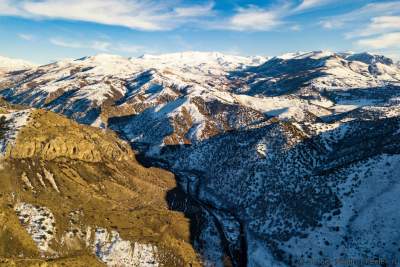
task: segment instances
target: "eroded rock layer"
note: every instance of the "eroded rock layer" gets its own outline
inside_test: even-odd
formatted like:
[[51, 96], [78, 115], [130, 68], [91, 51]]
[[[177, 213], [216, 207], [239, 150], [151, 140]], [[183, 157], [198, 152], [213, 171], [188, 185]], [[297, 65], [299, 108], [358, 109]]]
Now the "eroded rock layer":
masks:
[[[47, 111], [21, 108], [4, 104], [1, 109], [0, 131], [2, 140], [15, 138], [7, 141], [0, 160], [0, 264], [19, 266], [58, 266], [62, 264], [73, 266], [173, 266], [201, 265], [191, 244], [189, 222], [182, 213], [169, 211], [166, 197], [168, 192], [176, 187], [174, 176], [170, 173], [160, 169], [143, 167], [137, 162], [129, 144], [118, 139], [114, 133], [78, 124], [66, 118]], [[18, 128], [12, 127], [18, 123]]]

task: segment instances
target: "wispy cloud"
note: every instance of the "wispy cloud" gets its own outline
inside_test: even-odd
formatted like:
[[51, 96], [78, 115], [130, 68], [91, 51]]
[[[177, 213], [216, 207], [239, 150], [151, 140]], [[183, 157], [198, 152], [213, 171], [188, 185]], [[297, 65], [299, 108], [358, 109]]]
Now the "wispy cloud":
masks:
[[343, 14], [323, 19], [320, 23], [325, 28], [330, 29], [335, 28], [339, 28], [350, 25], [353, 27], [355, 23], [352, 22], [357, 22], [358, 26], [359, 24], [368, 22], [372, 18], [380, 16], [389, 16], [396, 15], [400, 13], [400, 1], [392, 1], [394, 2], [371, 3], [364, 6], [356, 10]]
[[251, 5], [238, 7], [231, 15], [224, 14], [214, 9], [215, 7], [214, 0], [210, 0], [202, 4], [185, 4], [184, 0], [165, 1], [161, 0], [64, 0], [0, 0], [0, 15], [8, 15], [39, 19], [59, 19], [90, 22], [108, 25], [121, 26], [144, 31], [150, 31], [171, 30], [184, 25], [242, 31], [246, 30], [255, 31], [267, 31], [287, 23], [286, 18], [330, 3], [334, 0], [304, 0], [300, 1], [296, 0], [274, 0], [271, 7]]
[[110, 51], [110, 47], [113, 45], [111, 43], [103, 41], [96, 41], [98, 40], [87, 42], [70, 41], [60, 38], [52, 38], [48, 41], [54, 45], [67, 48], [84, 49], [90, 49], [98, 51], [106, 52]]
[[318, 7], [320, 7], [330, 3], [334, 2], [334, 0], [303, 0], [300, 5], [298, 5], [295, 9], [295, 11], [302, 11], [315, 8]]
[[258, 7], [254, 6], [250, 6], [246, 8], [242, 8], [238, 9], [236, 14], [230, 18], [228, 22], [224, 27], [228, 29], [235, 30], [245, 31], [246, 30], [261, 31], [265, 31], [273, 29], [279, 25], [283, 24], [281, 17], [282, 9], [262, 9]]
[[192, 19], [209, 14], [213, 7], [213, 3], [209, 2], [204, 5], [180, 6], [176, 6], [176, 2], [167, 4], [160, 0], [150, 0], [146, 1], [140, 0], [88, 0], [84, 1], [78, 0], [22, 0], [18, 1], [10, 0], [0, 0], [0, 14], [43, 19], [61, 19], [83, 21], [98, 23], [102, 24], [122, 26], [134, 29], [153, 31], [171, 29], [183, 24]]
[[291, 30], [295, 32], [301, 31], [301, 29], [302, 29], [300, 25], [297, 24], [292, 26], [291, 25], [290, 30]]
[[31, 41], [35, 39], [34, 35], [22, 33], [19, 33], [18, 36], [19, 38], [24, 40], [27, 41]]
[[214, 14], [213, 10], [214, 4], [214, 2], [210, 2], [204, 5], [196, 5], [184, 7], [178, 7], [174, 8], [174, 10], [175, 16], [180, 17], [206, 17]]
[[134, 54], [147, 51], [147, 49], [143, 46], [124, 43], [112, 43], [108, 41], [101, 40], [81, 41], [80, 42], [76, 41], [66, 40], [62, 38], [52, 38], [49, 40], [51, 44], [62, 47], [76, 49], [88, 49], [103, 52], [121, 52], [130, 54]]
[[[297, 4], [294, 1], [284, 0], [273, 6], [268, 8], [262, 8], [258, 6], [252, 5], [245, 7], [238, 8], [235, 13], [227, 22], [220, 25], [220, 28], [243, 31], [268, 31], [279, 27], [280, 26], [288, 24], [287, 19], [294, 15], [300, 14], [314, 8], [323, 6], [332, 3], [334, 0], [304, 0]], [[288, 28], [297, 31], [302, 28], [298, 25], [293, 25]]]
[[90, 46], [90, 48], [95, 49], [93, 50], [103, 51], [105, 52], [110, 50], [111, 44], [112, 43], [101, 41], [94, 41]]
[[6, 15], [21, 15], [20, 12], [20, 11], [16, 5], [14, 4], [16, 3], [12, 3], [12, 0], [0, 0], [0, 13]]
[[321, 21], [321, 25], [325, 28], [330, 29], [340, 28], [346, 30], [345, 37], [348, 39], [354, 39], [353, 44], [357, 47], [364, 49], [379, 49], [382, 51], [386, 49], [400, 49], [400, 1], [391, 1], [389, 2], [372, 3], [362, 6], [362, 7], [351, 12], [328, 18]]
[[392, 32], [394, 33], [383, 34], [377, 37], [362, 39], [357, 41], [357, 45], [370, 49], [381, 49], [396, 48], [400, 49], [400, 32]]
[[88, 46], [82, 43], [74, 41], [67, 41], [63, 39], [57, 38], [52, 38], [48, 41], [54, 45], [62, 47], [71, 48], [88, 48], [91, 46]]
[[363, 37], [375, 35], [400, 30], [400, 16], [378, 16], [380, 17], [375, 17], [370, 20], [369, 24], [361, 29], [356, 30], [351, 32], [346, 35], [348, 39], [349, 38]]

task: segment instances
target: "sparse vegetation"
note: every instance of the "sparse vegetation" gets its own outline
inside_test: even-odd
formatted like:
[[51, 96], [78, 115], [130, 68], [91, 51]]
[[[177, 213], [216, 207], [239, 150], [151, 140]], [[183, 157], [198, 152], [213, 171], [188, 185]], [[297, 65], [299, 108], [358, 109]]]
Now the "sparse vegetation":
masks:
[[3, 139], [5, 134], [9, 129], [8, 122], [5, 116], [0, 116], [0, 139]]
[[[54, 257], [53, 250], [63, 259], [56, 259], [47, 262], [48, 266], [65, 263], [69, 266], [95, 266], [101, 263], [95, 261], [91, 248], [86, 246], [85, 242], [87, 227], [91, 227], [92, 243], [96, 226], [118, 231], [123, 239], [146, 244], [152, 244], [158, 248], [159, 257], [166, 266], [199, 266], [199, 260], [190, 242], [189, 221], [180, 213], [169, 211], [166, 196], [167, 192], [176, 186], [173, 174], [154, 168], [146, 169], [136, 162], [135, 157], [128, 144], [118, 140], [115, 134], [75, 123], [65, 118], [47, 111], [36, 111], [31, 114], [31, 122], [20, 131], [16, 143], [8, 156], [0, 162], [0, 222], [4, 230], [0, 230], [0, 256], [4, 264], [42, 264], [44, 260], [40, 259], [38, 249], [24, 228], [29, 215], [20, 213], [23, 224], [18, 221], [17, 213], [13, 210], [16, 204], [22, 202], [31, 203], [44, 216], [36, 219], [39, 242], [48, 242], [48, 236], [55, 235], [56, 239], [50, 240], [49, 245], [51, 249], [44, 254], [49, 260]], [[82, 236], [82, 239], [60, 242], [68, 231], [74, 236]], [[20, 178], [23, 173], [32, 186], [23, 191], [24, 181]], [[44, 218], [50, 216], [49, 211], [54, 215], [55, 221], [47, 224]], [[6, 120], [0, 119], [5, 124]]]

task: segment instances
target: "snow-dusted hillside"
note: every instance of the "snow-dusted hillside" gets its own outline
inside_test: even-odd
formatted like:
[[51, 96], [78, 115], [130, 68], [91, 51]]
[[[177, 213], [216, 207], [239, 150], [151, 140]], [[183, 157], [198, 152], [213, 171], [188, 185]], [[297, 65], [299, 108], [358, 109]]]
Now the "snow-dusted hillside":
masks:
[[285, 55], [281, 57], [276, 57], [257, 67], [251, 68], [247, 71], [238, 74], [240, 80], [244, 80], [247, 86], [243, 88], [236, 88], [242, 92], [253, 95], [260, 94], [270, 96], [283, 95], [289, 93], [295, 93], [299, 95], [313, 95], [313, 91], [319, 91], [315, 94], [319, 95], [324, 90], [340, 89], [347, 90], [353, 88], [363, 88], [383, 86], [387, 84], [400, 84], [400, 69], [392, 60], [383, 56], [373, 55], [367, 53], [355, 54], [337, 54], [329, 52], [311, 52], [309, 53]]
[[18, 59], [14, 59], [6, 57], [0, 56], [0, 74], [5, 72], [22, 70], [34, 68], [35, 66], [36, 65], [27, 61]]
[[[306, 266], [318, 266], [318, 261], [308, 259], [339, 258], [392, 258], [399, 255], [398, 244], [399, 231], [392, 222], [398, 219], [393, 209], [399, 184], [400, 124], [400, 67], [387, 57], [365, 53], [316, 52], [292, 53], [272, 58], [231, 56], [218, 53], [189, 52], [161, 55], [147, 55], [137, 58], [126, 58], [110, 55], [102, 55], [58, 62], [19, 73], [9, 74], [0, 80], [2, 87], [0, 94], [10, 102], [53, 110], [86, 124], [111, 129], [127, 140], [153, 164], [162, 166], [176, 172], [183, 196], [178, 194], [171, 198], [171, 207], [186, 212], [188, 217], [196, 221], [197, 233], [193, 242], [207, 265], [220, 266], [228, 260], [235, 266], [272, 266], [298, 266], [299, 261], [307, 262]], [[383, 234], [371, 234], [373, 225]], [[384, 215], [390, 220], [379, 220]]]

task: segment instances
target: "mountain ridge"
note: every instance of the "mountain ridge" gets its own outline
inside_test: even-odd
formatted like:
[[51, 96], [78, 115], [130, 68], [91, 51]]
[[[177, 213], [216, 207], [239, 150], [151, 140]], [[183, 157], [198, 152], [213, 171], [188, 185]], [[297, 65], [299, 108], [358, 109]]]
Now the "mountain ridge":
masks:
[[0, 56], [0, 72], [17, 71], [27, 69], [29, 69], [37, 66], [37, 65], [25, 60], [10, 58], [2, 56]]
[[[377, 255], [389, 259], [395, 257], [399, 249], [395, 240], [400, 234], [392, 222], [400, 219], [394, 210], [400, 183], [398, 179], [400, 118], [400, 69], [393, 61], [381, 56], [364, 53], [357, 54], [317, 51], [273, 57], [259, 64], [248, 58], [241, 63], [228, 57], [221, 61], [219, 54], [203, 54], [197, 58], [180, 59], [183, 54], [132, 59], [105, 55], [55, 63], [18, 73], [4, 75], [0, 80], [1, 95], [10, 102], [50, 110], [64, 115], [80, 123], [114, 131], [134, 148], [145, 163], [172, 171], [176, 176], [179, 192], [171, 192], [169, 208], [185, 213], [192, 221], [196, 233], [191, 241], [205, 266], [224, 266], [227, 261], [234, 266], [296, 266], [305, 259], [373, 258]], [[381, 235], [374, 234], [374, 227], [378, 227]], [[319, 265], [311, 262], [308, 266]], [[383, 205], [388, 209], [379, 209]]]

